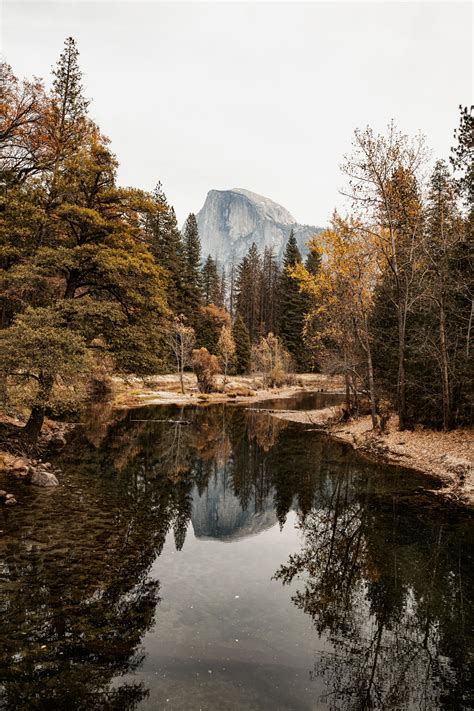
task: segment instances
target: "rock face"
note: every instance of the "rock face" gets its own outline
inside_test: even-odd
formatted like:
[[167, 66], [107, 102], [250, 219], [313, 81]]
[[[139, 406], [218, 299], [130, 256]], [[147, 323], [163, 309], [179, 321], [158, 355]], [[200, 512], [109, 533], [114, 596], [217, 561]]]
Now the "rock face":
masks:
[[204, 205], [196, 216], [201, 240], [203, 257], [210, 255], [222, 264], [227, 265], [240, 261], [254, 241], [261, 253], [265, 247], [273, 247], [276, 258], [281, 259], [290, 233], [293, 228], [300, 249], [304, 255], [308, 252], [305, 243], [322, 229], [317, 227], [298, 224], [292, 215], [282, 206], [265, 197], [243, 189], [234, 189], [230, 190], [212, 190], [208, 192]]

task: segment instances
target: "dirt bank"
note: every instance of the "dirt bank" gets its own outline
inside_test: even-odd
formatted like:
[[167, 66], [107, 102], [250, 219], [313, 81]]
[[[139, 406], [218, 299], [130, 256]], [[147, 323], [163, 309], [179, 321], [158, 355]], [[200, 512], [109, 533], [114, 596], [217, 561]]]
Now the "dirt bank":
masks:
[[442, 487], [433, 491], [436, 495], [469, 507], [474, 507], [474, 428], [444, 432], [418, 428], [413, 431], [398, 431], [398, 417], [392, 416], [388, 424], [386, 433], [379, 435], [372, 431], [370, 416], [364, 417], [342, 424], [338, 421], [341, 412], [337, 406], [320, 410], [271, 412], [277, 418], [311, 425], [326, 430], [331, 437], [348, 443], [363, 455], [372, 460], [411, 469], [434, 477], [442, 483]]

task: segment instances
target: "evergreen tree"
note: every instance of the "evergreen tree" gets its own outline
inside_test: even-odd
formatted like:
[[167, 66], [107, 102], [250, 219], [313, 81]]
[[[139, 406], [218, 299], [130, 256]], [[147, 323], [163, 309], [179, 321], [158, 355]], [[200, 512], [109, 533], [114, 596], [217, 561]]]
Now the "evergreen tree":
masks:
[[305, 263], [305, 268], [312, 276], [316, 276], [319, 271], [321, 267], [321, 253], [316, 249], [311, 249], [308, 254]]
[[202, 300], [201, 275], [201, 246], [196, 218], [194, 214], [190, 213], [185, 223], [183, 240], [184, 246], [184, 268], [182, 284], [183, 294], [183, 312], [192, 326], [196, 328], [199, 314], [199, 310]]
[[257, 342], [262, 332], [261, 311], [261, 306], [262, 294], [261, 290], [262, 274], [262, 268], [261, 259], [256, 244], [253, 242], [247, 254], [240, 263], [237, 269], [236, 292], [237, 290], [237, 311], [241, 316], [246, 326], [252, 343]]
[[283, 344], [294, 360], [297, 369], [301, 372], [306, 367], [306, 356], [303, 338], [304, 317], [307, 306], [307, 298], [300, 290], [298, 282], [291, 275], [292, 269], [302, 261], [300, 252], [292, 229], [284, 252], [283, 269], [280, 282], [280, 318], [279, 331]]
[[64, 49], [53, 72], [54, 77], [52, 94], [55, 117], [56, 138], [60, 147], [64, 149], [69, 141], [69, 146], [75, 148], [79, 148], [77, 128], [79, 124], [85, 121], [87, 113], [89, 102], [83, 95], [82, 76], [78, 61], [79, 53], [74, 39], [70, 37], [66, 39]]
[[237, 374], [241, 374], [248, 373], [250, 368], [251, 348], [251, 344], [248, 330], [240, 313], [238, 312], [232, 328], [232, 335], [235, 345], [235, 361]]
[[457, 143], [451, 150], [452, 154], [450, 158], [451, 163], [457, 175], [457, 183], [459, 192], [463, 199], [471, 214], [474, 212], [474, 105], [469, 108], [460, 106], [460, 121], [459, 126], [454, 133]]
[[[112, 356], [117, 371], [143, 373], [157, 372], [161, 365], [164, 320], [168, 313], [164, 290], [164, 275], [147, 248], [143, 227], [147, 216], [155, 210], [148, 196], [139, 190], [123, 189], [116, 185], [117, 161], [96, 126], [86, 118], [87, 101], [83, 100], [75, 44], [70, 39], [58, 65], [52, 99], [41, 107], [45, 154], [55, 159], [41, 165], [15, 189], [5, 208], [0, 231], [1, 282], [3, 310], [0, 346], [0, 378], [5, 392], [21, 383], [27, 384], [26, 401], [32, 410], [24, 433], [34, 439], [39, 434], [45, 413], [60, 389], [67, 386], [70, 399], [81, 389], [81, 377], [93, 369], [96, 357]], [[9, 229], [21, 220], [21, 234]]]
[[184, 270], [184, 254], [182, 241], [173, 207], [169, 205], [160, 181], [153, 192], [153, 200], [157, 209], [147, 219], [147, 243], [157, 263], [168, 272], [167, 297], [168, 303], [175, 313], [179, 315], [183, 311], [182, 296], [182, 282]]
[[230, 314], [232, 323], [234, 321], [236, 313], [236, 270], [233, 261], [232, 262], [229, 270], [228, 281], [228, 288], [227, 292], [228, 296], [228, 310]]
[[218, 272], [217, 262], [209, 254], [202, 268], [201, 277], [203, 300], [204, 305], [214, 304], [217, 306], [221, 306], [223, 300], [221, 294], [222, 286], [221, 279]]
[[263, 332], [266, 334], [270, 332], [278, 335], [279, 321], [279, 290], [281, 274], [275, 255], [271, 247], [265, 247], [263, 258], [262, 269], [261, 298], [261, 321], [263, 325]]

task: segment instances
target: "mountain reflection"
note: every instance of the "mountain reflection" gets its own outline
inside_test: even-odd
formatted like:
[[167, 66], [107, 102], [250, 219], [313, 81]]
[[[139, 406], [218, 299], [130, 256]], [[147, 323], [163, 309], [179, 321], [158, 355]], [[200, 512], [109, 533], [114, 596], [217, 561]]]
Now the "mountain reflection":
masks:
[[351, 450], [266, 414], [223, 405], [204, 408], [149, 407], [129, 412], [107, 412], [101, 405], [75, 433], [59, 464], [64, 471], [63, 486], [54, 492], [17, 489], [21, 505], [1, 512], [0, 612], [3, 620], [0, 659], [0, 709], [134, 709], [149, 693], [143, 684], [120, 682], [121, 677], [139, 668], [143, 660], [142, 639], [160, 613], [159, 583], [149, 573], [170, 532], [178, 551], [185, 547], [191, 524], [196, 537], [229, 541], [256, 534], [274, 525], [283, 526], [290, 510], [296, 510], [305, 544], [276, 575], [286, 583], [304, 573], [305, 587], [294, 595], [294, 603], [313, 619], [318, 633], [331, 639], [334, 651], [318, 658], [313, 674], [324, 677], [328, 687], [328, 699], [333, 708], [398, 708], [420, 703], [422, 708], [460, 708], [465, 704], [468, 614], [467, 599], [469, 568], [458, 532], [464, 527], [433, 523], [427, 513], [418, 517], [394, 504], [401, 493], [420, 484], [414, 475], [409, 481], [399, 472], [383, 478], [375, 467], [362, 463]]

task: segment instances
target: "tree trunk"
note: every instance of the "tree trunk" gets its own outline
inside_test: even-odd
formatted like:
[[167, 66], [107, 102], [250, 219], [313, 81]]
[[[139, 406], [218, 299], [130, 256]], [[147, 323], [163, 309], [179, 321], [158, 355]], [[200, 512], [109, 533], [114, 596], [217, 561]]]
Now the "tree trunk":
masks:
[[179, 373], [180, 371], [180, 377], [181, 393], [184, 395], [185, 392], [184, 387], [183, 370], [184, 372], [184, 345], [182, 340], [181, 342], [181, 351], [180, 368]]
[[228, 360], [228, 356], [225, 356], [224, 365], [224, 372], [223, 387], [224, 392], [226, 387], [227, 381], [227, 376]]
[[441, 349], [442, 365], [441, 369], [442, 379], [443, 409], [443, 428], [445, 431], [451, 428], [452, 422], [451, 401], [449, 375], [449, 367], [446, 334], [446, 326], [444, 305], [441, 299], [439, 306], [440, 347]]
[[351, 408], [350, 387], [347, 356], [344, 352], [344, 367], [345, 389], [345, 401], [348, 414], [350, 413]]
[[54, 380], [51, 375], [44, 376], [42, 373], [39, 377], [39, 385], [37, 395], [28, 420], [22, 432], [22, 436], [26, 439], [32, 442], [36, 442], [40, 434], [44, 420], [46, 405], [52, 389]]
[[398, 313], [399, 331], [399, 343], [398, 354], [399, 360], [398, 367], [397, 400], [399, 420], [399, 430], [404, 430], [407, 426], [406, 399], [406, 385], [405, 362], [405, 315], [399, 305]]
[[370, 404], [372, 423], [373, 429], [380, 431], [379, 423], [377, 415], [376, 404], [374, 378], [372, 357], [371, 352], [370, 345], [367, 341], [366, 347], [367, 361], [369, 384], [369, 390]]

